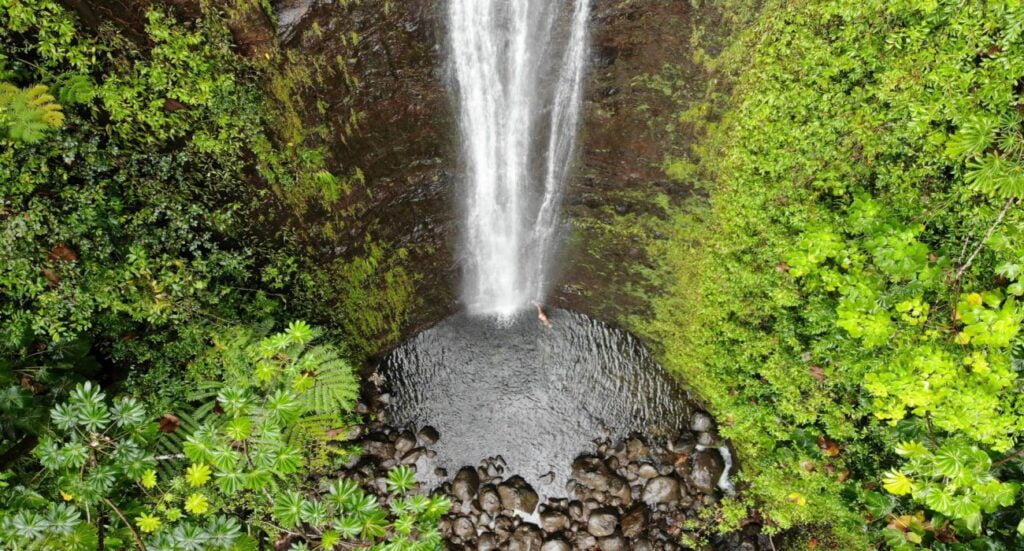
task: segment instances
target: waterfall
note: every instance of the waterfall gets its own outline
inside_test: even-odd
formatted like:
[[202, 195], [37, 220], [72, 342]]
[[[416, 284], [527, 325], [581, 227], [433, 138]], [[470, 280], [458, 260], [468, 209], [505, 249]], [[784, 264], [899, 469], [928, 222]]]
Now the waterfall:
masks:
[[534, 301], [543, 301], [548, 289], [553, 254], [560, 234], [560, 207], [564, 184], [571, 169], [582, 100], [582, 84], [587, 59], [590, 0], [448, 0], [451, 62], [454, 71], [465, 172], [463, 250], [465, 257], [463, 298], [470, 312], [508, 317]]

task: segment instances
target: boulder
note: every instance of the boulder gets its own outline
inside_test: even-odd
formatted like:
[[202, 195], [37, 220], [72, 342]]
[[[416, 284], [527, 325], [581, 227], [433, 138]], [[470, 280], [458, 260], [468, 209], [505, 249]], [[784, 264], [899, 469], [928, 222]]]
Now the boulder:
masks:
[[461, 501], [467, 502], [473, 499], [476, 495], [478, 491], [480, 483], [479, 476], [475, 468], [465, 467], [458, 471], [452, 484], [452, 494]]
[[609, 508], [602, 508], [592, 512], [587, 524], [587, 532], [592, 535], [598, 538], [606, 537], [614, 534], [619, 522], [615, 509]]
[[680, 486], [678, 480], [670, 476], [660, 476], [648, 480], [643, 489], [642, 494], [643, 501], [649, 505], [654, 506], [660, 504], [666, 504], [675, 502], [679, 500], [681, 495], [680, 490]]
[[713, 493], [721, 476], [724, 471], [724, 461], [717, 449], [704, 449], [693, 455], [690, 473], [690, 482], [695, 489], [706, 493]]
[[539, 501], [539, 497], [530, 485], [526, 483], [524, 479], [518, 475], [512, 477], [498, 485], [497, 489], [500, 497], [502, 508], [510, 510], [521, 511], [531, 515], [535, 510]]

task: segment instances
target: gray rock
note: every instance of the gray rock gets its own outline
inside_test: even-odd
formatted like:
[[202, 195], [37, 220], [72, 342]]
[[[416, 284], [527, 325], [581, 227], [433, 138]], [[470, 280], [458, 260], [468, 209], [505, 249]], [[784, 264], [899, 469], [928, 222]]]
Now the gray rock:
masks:
[[631, 489], [627, 480], [621, 476], [615, 475], [610, 480], [608, 494], [613, 497], [618, 499], [621, 504], [628, 506], [632, 503]]
[[659, 474], [657, 468], [650, 464], [645, 463], [639, 466], [637, 470], [637, 474], [640, 478], [645, 479], [649, 479], [657, 477]]
[[568, 509], [570, 516], [574, 521], [581, 522], [584, 518], [584, 513], [585, 509], [582, 503], [578, 501], [573, 501], [568, 504]]
[[480, 483], [479, 477], [475, 469], [468, 467], [464, 467], [458, 471], [452, 484], [452, 494], [461, 501], [466, 502], [472, 500], [477, 493]]
[[515, 523], [514, 519], [508, 516], [502, 515], [495, 518], [495, 531], [500, 539], [510, 535], [515, 527]]
[[539, 501], [538, 495], [529, 484], [527, 484], [523, 478], [517, 475], [510, 478], [499, 485], [497, 489], [501, 500], [501, 506], [505, 509], [527, 512], [529, 515], [535, 511]]
[[579, 534], [575, 542], [575, 549], [591, 550], [597, 546], [597, 539], [593, 536], [588, 533], [584, 532], [584, 533]]
[[711, 416], [704, 412], [698, 411], [692, 415], [690, 426], [691, 430], [695, 432], [706, 432], [710, 430], [714, 427], [714, 422]]
[[654, 551], [654, 547], [650, 541], [646, 539], [640, 539], [633, 542], [632, 547], [632, 551]]
[[411, 431], [406, 430], [401, 433], [394, 442], [395, 449], [399, 457], [409, 451], [416, 446], [416, 438]]
[[498, 549], [498, 542], [496, 536], [490, 532], [485, 532], [479, 536], [477, 540], [477, 551], [490, 551]]
[[466, 541], [473, 539], [476, 535], [476, 529], [472, 520], [465, 516], [459, 516], [453, 523], [453, 532], [459, 537]]
[[433, 426], [425, 426], [416, 434], [421, 445], [426, 446], [436, 443], [440, 437], [438, 432]]
[[643, 501], [650, 505], [666, 503], [671, 503], [679, 500], [680, 496], [680, 489], [679, 482], [674, 477], [666, 476], [660, 476], [649, 480], [643, 488], [642, 497]]
[[556, 511], [546, 511], [540, 514], [540, 524], [544, 531], [550, 533], [558, 532], [567, 528], [570, 523], [569, 517], [564, 513]]
[[635, 436], [628, 439], [625, 444], [625, 450], [626, 458], [630, 461], [635, 461], [648, 455], [650, 450], [643, 440]]
[[501, 499], [497, 489], [492, 484], [487, 484], [480, 488], [478, 499], [480, 509], [492, 515], [494, 515], [501, 510]]
[[545, 542], [542, 546], [540, 551], [571, 551], [571, 546], [562, 539], [552, 539]]
[[422, 456], [424, 452], [424, 448], [414, 448], [403, 454], [401, 458], [400, 463], [407, 465], [411, 465], [416, 463], [418, 459]]
[[627, 541], [622, 536], [610, 536], [608, 537], [600, 538], [598, 541], [598, 545], [601, 551], [626, 551], [628, 547]]
[[690, 477], [690, 482], [694, 488], [706, 493], [713, 493], [724, 470], [724, 461], [717, 449], [705, 449], [698, 452], [693, 456]]
[[521, 524], [513, 533], [508, 543], [508, 549], [511, 551], [536, 551], [541, 548], [543, 541], [540, 530], [535, 526], [531, 524]]
[[713, 431], [706, 432], [702, 432], [698, 434], [697, 443], [702, 446], [707, 447], [719, 447], [722, 443], [717, 434]]
[[608, 508], [603, 508], [592, 512], [587, 524], [587, 532], [598, 538], [609, 536], [614, 534], [619, 521], [614, 509]]
[[574, 461], [572, 467], [572, 478], [589, 489], [603, 491], [608, 489], [613, 474], [605, 462], [601, 458], [594, 456], [581, 456]]
[[363, 441], [362, 446], [364, 455], [368, 455], [381, 461], [384, 461], [392, 459], [395, 453], [395, 446], [389, 442], [375, 439], [370, 439]]

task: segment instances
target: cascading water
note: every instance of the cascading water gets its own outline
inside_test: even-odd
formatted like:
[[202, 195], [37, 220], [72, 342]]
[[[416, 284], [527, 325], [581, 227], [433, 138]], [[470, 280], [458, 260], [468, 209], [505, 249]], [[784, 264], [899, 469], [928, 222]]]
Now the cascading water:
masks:
[[464, 248], [466, 259], [463, 298], [470, 312], [508, 317], [535, 301], [543, 301], [558, 231], [562, 189], [571, 167], [580, 112], [583, 80], [587, 55], [590, 0], [449, 0], [450, 39], [466, 170]]

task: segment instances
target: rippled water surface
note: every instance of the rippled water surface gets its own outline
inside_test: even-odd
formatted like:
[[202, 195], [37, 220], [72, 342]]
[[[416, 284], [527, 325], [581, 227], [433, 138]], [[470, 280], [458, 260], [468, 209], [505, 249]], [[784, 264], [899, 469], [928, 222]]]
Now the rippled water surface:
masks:
[[485, 458], [502, 455], [512, 472], [521, 475], [544, 495], [562, 496], [573, 458], [594, 449], [593, 440], [602, 436], [623, 437], [634, 431], [668, 439], [688, 426], [690, 408], [687, 394], [657, 365], [635, 337], [582, 315], [564, 311], [550, 311], [552, 327], [544, 327], [534, 315], [522, 315], [506, 323], [462, 314], [451, 317], [407, 342], [383, 361], [382, 370], [391, 392], [387, 419], [397, 425], [434, 426], [442, 435], [435, 447], [438, 463], [452, 474], [463, 465], [476, 465]]

